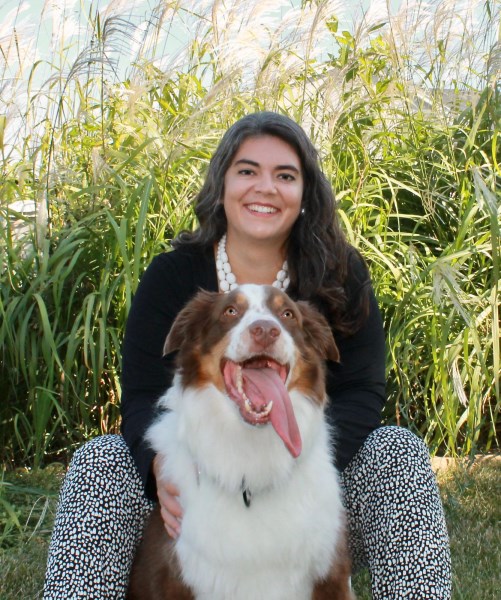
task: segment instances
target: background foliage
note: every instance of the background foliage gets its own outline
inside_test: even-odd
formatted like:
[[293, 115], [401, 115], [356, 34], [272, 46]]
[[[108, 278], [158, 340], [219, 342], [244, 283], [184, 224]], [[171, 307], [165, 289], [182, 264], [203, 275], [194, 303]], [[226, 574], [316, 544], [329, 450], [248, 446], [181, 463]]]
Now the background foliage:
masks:
[[[17, 36], [0, 32], [3, 65], [0, 143], [2, 176], [0, 182], [0, 454], [3, 465], [39, 465], [64, 457], [89, 436], [117, 430], [120, 389], [120, 344], [131, 300], [142, 272], [156, 253], [166, 250], [176, 232], [193, 226], [191, 200], [201, 184], [208, 159], [224, 130], [245, 112], [265, 109], [285, 112], [302, 124], [320, 151], [323, 167], [332, 182], [347, 235], [367, 258], [384, 317], [388, 343], [388, 404], [385, 420], [408, 426], [424, 437], [433, 452], [466, 454], [499, 446], [500, 123], [500, 8], [495, 2], [403, 2], [392, 12], [395, 3], [373, 2], [345, 28], [341, 19], [343, 3], [334, 1], [274, 2], [181, 2], [149, 4], [146, 21], [134, 21], [133, 2], [87, 3], [84, 28], [65, 39], [66, 2], [60, 10], [45, 3], [41, 18], [53, 18], [51, 62], [26, 61], [19, 10], [9, 13]], [[174, 52], [167, 43], [175, 37], [186, 40]], [[41, 68], [49, 68], [49, 76], [36, 86]]]

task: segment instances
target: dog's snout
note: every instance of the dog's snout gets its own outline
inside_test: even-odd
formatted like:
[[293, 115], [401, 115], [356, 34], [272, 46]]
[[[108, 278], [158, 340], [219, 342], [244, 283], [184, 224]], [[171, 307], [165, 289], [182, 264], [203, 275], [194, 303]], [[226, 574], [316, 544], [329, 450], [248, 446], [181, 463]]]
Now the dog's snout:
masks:
[[263, 348], [270, 346], [280, 335], [280, 329], [274, 321], [264, 320], [258, 320], [250, 325], [249, 329], [251, 336], [255, 343], [256, 343]]

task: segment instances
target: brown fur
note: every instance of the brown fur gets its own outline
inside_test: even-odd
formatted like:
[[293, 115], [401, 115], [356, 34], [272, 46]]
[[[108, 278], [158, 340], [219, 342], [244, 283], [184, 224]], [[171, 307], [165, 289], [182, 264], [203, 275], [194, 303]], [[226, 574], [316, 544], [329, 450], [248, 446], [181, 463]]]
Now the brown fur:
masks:
[[147, 522], [142, 542], [138, 548], [131, 572], [127, 596], [127, 600], [166, 600], [196, 600], [188, 587], [184, 585], [181, 579], [181, 572], [174, 549], [174, 542], [170, 539], [165, 531], [159, 507], [156, 506]]

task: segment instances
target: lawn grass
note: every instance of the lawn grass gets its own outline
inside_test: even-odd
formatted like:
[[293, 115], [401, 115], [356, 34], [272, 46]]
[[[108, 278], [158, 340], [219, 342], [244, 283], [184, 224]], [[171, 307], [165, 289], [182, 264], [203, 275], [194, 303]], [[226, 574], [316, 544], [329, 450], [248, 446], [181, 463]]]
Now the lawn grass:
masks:
[[460, 468], [450, 469], [438, 474], [442, 492], [451, 542], [451, 550], [453, 561], [453, 572], [454, 600], [499, 600], [501, 591], [501, 460], [498, 456], [497, 459], [484, 459], [484, 463], [475, 465], [470, 469]]
[[59, 489], [64, 475], [63, 465], [55, 464], [47, 468], [34, 471], [20, 470], [4, 475], [0, 482], [0, 600], [30, 600], [42, 597], [43, 579], [48, 546], [53, 522]]
[[[444, 505], [450, 535], [453, 566], [453, 600], [497, 600], [501, 586], [501, 462], [499, 458], [478, 460], [472, 465], [454, 464], [439, 468], [437, 474]], [[64, 472], [60, 465], [54, 465], [49, 468], [33, 472], [19, 471], [5, 475], [0, 488], [0, 525], [3, 529], [0, 533], [0, 600], [33, 600], [41, 597], [46, 556], [57, 498], [57, 492]], [[369, 581], [366, 572], [355, 575], [353, 582], [358, 600], [370, 600]], [[14, 523], [15, 519], [12, 510], [17, 518], [18, 525]]]

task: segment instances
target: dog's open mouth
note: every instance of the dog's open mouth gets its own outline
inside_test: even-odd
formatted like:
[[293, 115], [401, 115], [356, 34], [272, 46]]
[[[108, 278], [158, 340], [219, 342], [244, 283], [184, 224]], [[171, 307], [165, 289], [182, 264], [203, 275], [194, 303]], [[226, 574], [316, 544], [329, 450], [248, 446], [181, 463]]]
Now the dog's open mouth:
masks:
[[301, 451], [301, 438], [289, 395], [285, 383], [287, 377], [288, 369], [287, 365], [282, 365], [266, 356], [261, 356], [239, 363], [228, 360], [224, 361], [222, 369], [226, 388], [228, 395], [237, 405], [243, 419], [253, 425], [263, 425], [270, 422], [292, 456], [297, 457]]

